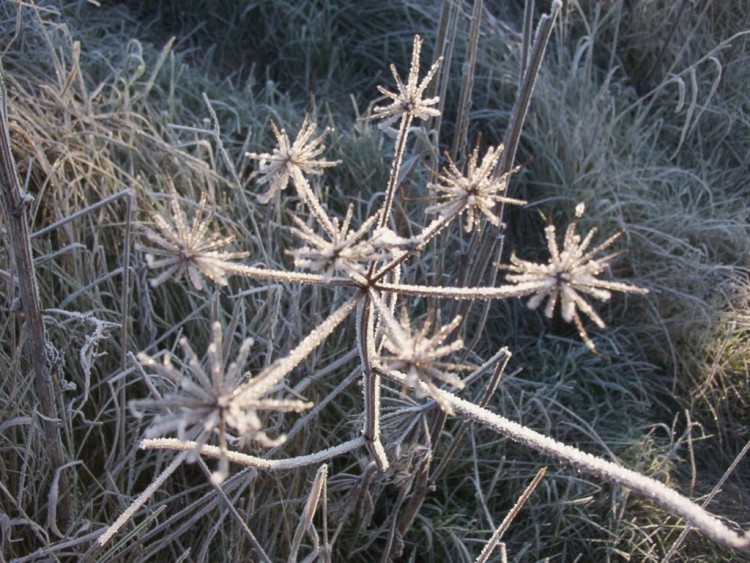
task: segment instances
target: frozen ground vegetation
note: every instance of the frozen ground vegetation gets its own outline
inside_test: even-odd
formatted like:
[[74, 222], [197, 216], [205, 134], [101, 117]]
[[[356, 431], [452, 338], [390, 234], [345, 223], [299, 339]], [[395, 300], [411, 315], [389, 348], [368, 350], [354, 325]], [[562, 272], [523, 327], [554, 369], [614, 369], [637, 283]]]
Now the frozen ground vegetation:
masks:
[[[550, 436], [554, 424], [541, 399], [536, 405], [548, 421], [546, 433], [524, 420], [531, 409], [501, 409], [504, 384], [513, 378], [514, 350], [492, 334], [498, 316], [536, 315], [536, 327], [555, 326], [578, 351], [575, 362], [613, 362], [618, 353], [617, 314], [632, 306], [642, 311], [655, 292], [627, 249], [638, 226], [595, 220], [594, 215], [613, 202], [593, 197], [559, 198], [545, 215], [531, 190], [513, 189], [532, 163], [517, 164], [522, 129], [535, 115], [532, 99], [550, 49], [560, 58], [571, 7], [552, 0], [534, 25], [534, 2], [525, 2], [517, 84], [502, 140], [474, 125], [471, 107], [483, 17], [487, 12], [482, 1], [472, 3], [451, 147], [443, 139], [457, 19], [470, 5], [445, 1], [431, 58], [422, 34], [410, 34], [410, 51], [371, 92], [373, 100], [354, 100], [356, 137], [347, 144], [333, 113], [311, 102], [301, 118], [282, 103], [269, 77], [264, 118], [225, 134], [227, 104], [199, 84], [184, 102], [202, 120], [195, 127], [172, 124], [176, 65], [170, 39], [158, 55], [148, 76], [139, 41], [130, 44], [121, 74], [91, 90], [81, 72], [81, 47], [63, 24], [43, 35], [58, 82], [41, 90], [65, 110], [54, 148], [41, 150], [29, 131], [45, 128], [44, 119], [14, 117], [10, 107], [28, 84], [0, 70], [0, 156], [5, 249], [2, 278], [12, 319], [2, 331], [14, 359], [25, 349], [29, 384], [17, 382], [2, 391], [8, 418], [0, 424], [3, 437], [31, 427], [45, 447], [52, 476], [46, 497], [25, 494], [35, 461], [4, 463], [1, 552], [20, 562], [41, 559], [142, 560], [165, 557], [186, 561], [242, 557], [258, 561], [420, 560], [413, 534], [449, 533], [453, 548], [424, 550], [425, 560], [523, 560], [524, 552], [506, 547], [514, 524], [548, 480], [549, 465], [526, 472], [499, 525], [482, 490], [494, 490], [501, 473], [520, 468], [492, 451], [501, 438], [515, 445], [507, 455], [534, 455], [631, 499], [616, 510], [664, 514], [683, 523], [676, 539], [657, 527], [634, 555], [663, 553], [666, 562], [680, 550], [691, 528], [699, 541], [743, 558], [750, 549], [750, 534], [730, 518], [716, 515], [703, 503], [679, 492], [668, 471], [669, 454], [653, 468], [639, 455], [617, 457], [602, 439], [599, 456]], [[453, 462], [467, 466], [484, 527], [471, 534], [469, 523], [440, 508], [435, 494], [471, 497], [448, 469]], [[39, 25], [56, 9], [17, 2], [15, 42], [27, 42], [21, 23], [29, 16]], [[59, 344], [71, 326], [84, 326], [74, 356], [81, 379], [66, 379], [66, 348]], [[92, 194], [66, 193], [55, 173], [88, 178]], [[37, 400], [31, 415], [12, 410], [12, 399], [32, 384]], [[76, 224], [104, 225], [123, 234], [115, 248]], [[110, 269], [86, 284], [43, 264], [64, 262], [83, 279], [103, 263]], [[167, 104], [145, 121], [136, 109], [159, 91]], [[374, 148], [383, 172], [358, 159], [354, 142]], [[74, 493], [93, 483], [97, 492], [82, 518]], [[101, 442], [99, 458], [77, 473], [93, 437]], [[50, 288], [70, 287], [54, 307], [42, 307]], [[98, 380], [98, 362], [108, 353], [115, 357], [112, 373]], [[571, 361], [539, 347], [539, 364]], [[115, 179], [126, 187], [96, 196], [96, 186]], [[676, 139], [678, 150], [691, 139], [690, 116]], [[111, 167], [96, 144], [114, 138]], [[199, 545], [190, 543], [196, 524], [211, 530]], [[538, 232], [521, 238], [514, 222], [535, 226]], [[682, 108], [686, 79], [674, 74]], [[41, 170], [44, 176], [38, 196], [29, 193]], [[623, 555], [621, 548], [606, 548], [607, 561]], [[747, 445], [721, 480], [722, 484], [749, 449]], [[90, 260], [77, 258], [86, 247], [98, 250]], [[29, 231], [37, 218], [46, 217], [47, 227]], [[167, 87], [161, 84], [164, 66], [172, 68]], [[45, 240], [46, 254], [38, 258], [37, 240]], [[117, 349], [103, 352], [108, 339], [119, 341]], [[694, 425], [686, 411], [688, 443]], [[101, 483], [92, 468], [109, 475]], [[14, 542], [36, 548], [13, 550]]]

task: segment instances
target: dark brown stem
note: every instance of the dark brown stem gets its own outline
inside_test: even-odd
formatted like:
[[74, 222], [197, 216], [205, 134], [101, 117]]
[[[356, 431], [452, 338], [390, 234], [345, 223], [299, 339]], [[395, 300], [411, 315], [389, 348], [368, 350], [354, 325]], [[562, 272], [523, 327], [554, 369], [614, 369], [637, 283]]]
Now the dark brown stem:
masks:
[[60, 470], [58, 487], [61, 492], [55, 509], [63, 531], [71, 521], [72, 513], [69, 480], [63, 467], [66, 459], [59, 427], [60, 421], [55, 398], [56, 383], [53, 379], [50, 360], [56, 356], [54, 348], [47, 342], [31, 249], [29, 226], [29, 212], [33, 198], [24, 193], [17, 172], [11, 149], [7, 108], [7, 98], [2, 67], [0, 65], [0, 191], [20, 294], [20, 312], [23, 317], [26, 334], [26, 352], [33, 366], [35, 386], [40, 405], [41, 422], [45, 438], [45, 449], [50, 459], [52, 474]]

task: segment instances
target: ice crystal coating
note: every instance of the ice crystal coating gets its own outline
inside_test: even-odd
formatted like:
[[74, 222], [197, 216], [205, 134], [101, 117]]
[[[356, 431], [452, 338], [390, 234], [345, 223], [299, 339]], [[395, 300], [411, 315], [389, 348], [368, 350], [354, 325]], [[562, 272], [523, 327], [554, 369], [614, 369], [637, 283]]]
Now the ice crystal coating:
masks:
[[547, 299], [544, 313], [548, 318], [552, 318], [556, 304], [560, 302], [561, 315], [566, 322], [574, 322], [582, 339], [590, 350], [595, 351], [595, 347], [588, 335], [579, 316], [579, 310], [601, 328], [607, 326], [583, 295], [590, 296], [604, 302], [611, 298], [610, 290], [631, 293], [648, 294], [647, 289], [619, 282], [606, 281], [598, 278], [619, 253], [612, 253], [599, 258], [594, 257], [612, 245], [623, 233], [618, 233], [594, 248], [587, 251], [598, 229], [593, 229], [582, 239], [577, 233], [578, 219], [584, 214], [584, 204], [580, 203], [576, 208], [576, 219], [570, 223], [565, 232], [562, 252], [558, 246], [555, 227], [551, 225], [544, 229], [551, 258], [548, 263], [544, 264], [518, 259], [514, 253], [511, 257], [511, 264], [503, 267], [513, 273], [506, 276], [521, 291], [520, 295], [532, 295], [527, 304], [530, 309], [536, 309]]
[[452, 371], [462, 366], [447, 362], [444, 358], [463, 348], [463, 341], [458, 338], [449, 343], [445, 342], [461, 323], [461, 317], [457, 316], [448, 324], [441, 327], [428, 337], [433, 328], [432, 319], [425, 320], [420, 328], [413, 330], [406, 307], [403, 308], [400, 322], [395, 319], [387, 306], [376, 294], [372, 293], [373, 302], [380, 313], [385, 331], [383, 346], [386, 354], [380, 354], [378, 362], [383, 370], [404, 374], [406, 386], [414, 390], [419, 398], [428, 396], [436, 400], [442, 409], [453, 415], [453, 410], [437, 390], [438, 383], [445, 383], [457, 389], [464, 389], [463, 381]]
[[136, 248], [145, 253], [146, 263], [150, 269], [164, 269], [159, 275], [149, 281], [152, 287], [157, 287], [171, 278], [178, 282], [183, 276], [187, 276], [195, 289], [199, 290], [203, 289], [203, 276], [220, 285], [227, 285], [226, 275], [239, 272], [242, 267], [231, 260], [248, 257], [248, 252], [228, 252], [221, 250], [234, 241], [232, 237], [209, 232], [213, 215], [212, 211], [206, 211], [207, 195], [202, 193], [196, 214], [191, 222], [180, 206], [176, 190], [170, 181], [167, 188], [170, 198], [169, 205], [172, 216], [169, 220], [154, 212], [151, 216], [156, 230], [143, 226], [143, 231], [146, 237], [153, 245], [136, 244]]
[[351, 277], [357, 281], [363, 281], [367, 266], [388, 255], [383, 245], [373, 243], [369, 238], [370, 230], [379, 216], [374, 215], [369, 218], [356, 230], [350, 230], [354, 208], [350, 205], [342, 222], [335, 217], [332, 221], [333, 232], [329, 239], [323, 238], [297, 217], [292, 217], [297, 227], [292, 229], [293, 233], [307, 244], [290, 252], [294, 258], [296, 267], [331, 277], [338, 273], [342, 273]]

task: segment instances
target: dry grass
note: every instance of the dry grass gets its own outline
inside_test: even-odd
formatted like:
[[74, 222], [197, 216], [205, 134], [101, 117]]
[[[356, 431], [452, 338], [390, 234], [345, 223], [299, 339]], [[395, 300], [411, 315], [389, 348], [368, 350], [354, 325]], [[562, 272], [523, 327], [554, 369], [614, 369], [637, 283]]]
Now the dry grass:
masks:
[[[211, 484], [214, 460], [168, 466], [181, 454], [137, 448], [149, 422], [134, 417], [127, 404], [157, 391], [134, 359], [139, 351], [158, 358], [185, 336], [197, 352], [207, 349], [214, 319], [225, 327], [224, 346], [233, 358], [246, 337], [256, 340], [246, 368], [256, 374], [290, 352], [343, 298], [345, 290], [232, 276], [227, 287], [198, 291], [188, 283], [151, 286], [138, 223], [167, 209], [169, 180], [190, 217], [205, 192], [215, 232], [235, 239], [233, 250], [252, 252], [245, 264], [279, 270], [293, 269], [293, 216], [306, 217], [306, 199], [287, 189], [266, 208], [258, 205], [247, 152], [266, 153], [274, 141], [269, 122], [296, 134], [305, 114], [330, 131], [326, 157], [343, 161], [310, 190], [341, 218], [353, 202], [352, 225], [359, 225], [382, 204], [377, 195], [388, 182], [391, 140], [354, 115], [366, 113], [380, 83], [394, 87], [385, 62], [393, 61], [405, 77], [414, 33], [425, 35], [423, 69], [437, 47], [439, 7], [430, 2], [390, 3], [355, 11], [335, 1], [212, 5], [197, 1], [96, 6], [85, 2], [0, 5], [11, 141], [21, 184], [35, 198], [30, 211], [31, 244], [48, 340], [61, 351], [58, 402], [60, 442], [70, 462], [61, 472], [70, 484], [57, 494], [39, 400], [22, 345], [29, 339], [22, 317], [8, 312], [16, 295], [5, 222], [0, 259], [0, 291], [6, 304], [0, 325], [0, 395], [2, 559], [66, 559], [94, 553], [103, 560], [236, 560], [263, 553], [282, 560], [298, 545], [300, 558], [314, 551], [314, 534], [339, 559], [377, 560], [385, 549], [399, 546], [393, 530], [403, 525], [403, 559], [473, 560], [548, 457], [452, 417], [444, 423], [416, 397], [384, 385], [380, 423], [392, 468], [379, 474], [364, 450], [331, 458], [326, 479], [313, 466], [277, 472], [232, 468], [220, 491]], [[465, 363], [480, 363], [506, 344], [515, 355], [487, 407], [540, 432], [622, 463], [698, 499], [711, 492], [750, 438], [748, 431], [748, 153], [748, 25], [741, 2], [642, 2], [566, 2], [539, 75], [516, 161], [525, 165], [512, 182], [507, 195], [530, 201], [528, 208], [504, 210], [508, 227], [499, 259], [546, 260], [543, 226], [567, 224], [578, 201], [587, 203], [580, 230], [626, 231], [618, 247], [629, 251], [610, 266], [614, 277], [651, 288], [650, 296], [618, 297], [597, 309], [611, 329], [585, 326], [600, 355], [591, 354], [573, 326], [526, 310], [520, 302], [495, 302], [484, 317], [476, 305], [464, 325]], [[671, 561], [743, 560], [695, 531], [680, 539], [686, 523], [636, 495], [554, 463], [503, 536], [509, 560], [661, 560], [675, 547]], [[421, 124], [404, 158], [404, 201], [396, 201], [394, 216], [401, 236], [420, 233], [428, 184], [445, 148], [462, 164], [480, 132], [485, 146], [503, 142], [517, 88], [521, 57], [521, 14], [486, 2], [475, 46], [464, 5], [435, 87], [441, 97], [440, 150], [427, 143], [437, 122]], [[302, 398], [317, 405], [307, 414], [263, 417], [269, 435], [288, 434], [282, 451], [242, 450], [275, 458], [309, 455], [360, 435], [363, 422], [358, 358], [350, 353], [352, 322], [306, 356], [284, 381], [284, 398]], [[470, 237], [457, 228], [434, 238], [417, 263], [405, 262], [402, 279], [446, 286], [464, 271]], [[747, 460], [734, 467], [708, 508], [748, 528]], [[151, 501], [103, 551], [94, 551], [94, 540], [158, 474], [169, 475]], [[416, 327], [442, 306], [406, 298]], [[65, 502], [75, 509], [67, 527], [61, 515]], [[469, 110], [459, 102], [462, 88], [474, 100]], [[469, 77], [461, 72], [474, 52], [476, 63]], [[452, 438], [465, 432], [455, 453], [447, 450]], [[424, 480], [448, 452], [451, 461]], [[465, 398], [483, 401], [478, 385]]]

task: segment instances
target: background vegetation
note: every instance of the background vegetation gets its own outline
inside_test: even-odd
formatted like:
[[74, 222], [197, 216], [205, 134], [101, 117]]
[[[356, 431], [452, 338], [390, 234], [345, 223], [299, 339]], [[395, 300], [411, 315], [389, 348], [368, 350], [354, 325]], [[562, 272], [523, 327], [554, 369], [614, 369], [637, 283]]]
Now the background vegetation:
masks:
[[[364, 213], [388, 177], [387, 140], [357, 118], [377, 96], [376, 84], [391, 85], [389, 61], [405, 73], [415, 32], [424, 36], [426, 58], [435, 50], [442, 3], [423, 0], [403, 2], [174, 0], [91, 3], [77, 0], [63, 3], [7, 1], [0, 5], [0, 37], [14, 153], [23, 185], [33, 197], [33, 247], [48, 339], [58, 349], [60, 430], [70, 462], [65, 468], [68, 489], [56, 491], [27, 360], [22, 353], [24, 319], [12, 312], [15, 292], [6, 233], [0, 249], [0, 371], [0, 552], [5, 559], [65, 559], [91, 550], [89, 533], [109, 524], [171, 459], [170, 454], [137, 450], [146, 424], [129, 413], [126, 401], [147, 395], [144, 381], [129, 354], [173, 347], [182, 334], [204, 351], [210, 318], [236, 321], [234, 341], [255, 338], [255, 368], [284, 353], [306, 334], [331, 297], [313, 290], [233, 279], [228, 289], [202, 291], [172, 283], [150, 289], [145, 261], [133, 247], [137, 221], [163, 206], [167, 177], [187, 200], [207, 190], [222, 228], [253, 254], [248, 262], [289, 268], [287, 225], [298, 201], [271, 210], [257, 206], [245, 151], [268, 151], [271, 120], [296, 132], [306, 112], [333, 129], [327, 154], [343, 161], [319, 188], [328, 192], [329, 206], [343, 213], [351, 201]], [[711, 494], [707, 508], [750, 526], [750, 464], [742, 460], [723, 478], [750, 438], [750, 206], [750, 63], [748, 7], [743, 0], [720, 1], [566, 1], [538, 79], [517, 160], [525, 166], [511, 184], [511, 195], [531, 202], [507, 214], [506, 248], [529, 258], [544, 252], [543, 225], [565, 225], [578, 201], [587, 202], [586, 229], [597, 225], [605, 234], [625, 227], [627, 255], [616, 262], [616, 276], [652, 289], [649, 297], [619, 297], [601, 310], [611, 329], [589, 329], [602, 355], [590, 354], [573, 329], [511, 301], [493, 305], [472, 353], [485, 359], [505, 345], [515, 354], [490, 407], [514, 420], [659, 479], [697, 500]], [[172, 477], [109, 552], [95, 555], [108, 560], [245, 560], [253, 553], [231, 505], [269, 553], [284, 560], [315, 470], [267, 474], [244, 470], [227, 485], [227, 497], [219, 496], [197, 464], [188, 464]], [[672, 561], [736, 561], [744, 558], [693, 533], [678, 541], [685, 524], [642, 499], [554, 464], [505, 536], [510, 561], [660, 561], [676, 543]], [[481, 429], [473, 429], [425, 502], [404, 540], [404, 560], [472, 560], [534, 474], [550, 461]], [[330, 465], [328, 515], [336, 559], [379, 560], [397, 497], [411, 493], [422, 450], [418, 441], [405, 440], [402, 464], [383, 476], [369, 470], [364, 456], [341, 456]], [[523, 2], [485, 2], [476, 62], [468, 138], [496, 145], [503, 137], [518, 84]], [[355, 384], [315, 422], [292, 435], [283, 454], [296, 455], [327, 447], [358, 431], [360, 390]], [[462, 76], [472, 5], [462, 3], [440, 134], [441, 152], [456, 139]], [[385, 398], [384, 430], [393, 436], [408, 435], [398, 414], [409, 400], [394, 392]], [[305, 388], [305, 398], [317, 403], [342, 381], [352, 366], [344, 365]], [[236, 190], [202, 95], [204, 91], [218, 114], [221, 139], [245, 188]], [[54, 508], [63, 496], [75, 507], [70, 521], [58, 526]], [[334, 337], [316, 352], [316, 362], [342, 355]], [[290, 432], [293, 416], [267, 423]], [[123, 285], [124, 259], [130, 253], [130, 282]], [[457, 261], [466, 241], [454, 240]], [[297, 386], [309, 365], [288, 386]], [[412, 197], [422, 197], [415, 179]]]

